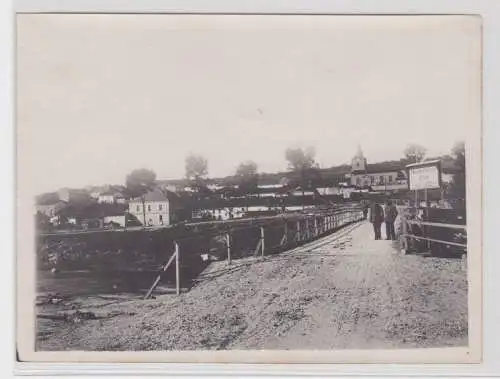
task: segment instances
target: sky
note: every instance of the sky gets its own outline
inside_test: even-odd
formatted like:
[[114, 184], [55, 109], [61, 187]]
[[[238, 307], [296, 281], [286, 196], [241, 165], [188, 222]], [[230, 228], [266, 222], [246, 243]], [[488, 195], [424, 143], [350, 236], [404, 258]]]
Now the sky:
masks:
[[462, 17], [276, 16], [67, 15], [19, 15], [17, 22], [17, 167], [30, 181], [30, 188], [37, 193], [68, 187], [124, 183], [127, 174], [135, 168], [149, 168], [156, 172], [159, 180], [184, 177], [184, 159], [191, 152], [207, 157], [210, 177], [231, 175], [241, 161], [254, 160], [262, 173], [286, 170], [285, 150], [289, 147], [315, 147], [321, 168], [349, 163], [360, 144], [369, 163], [400, 158], [407, 143], [417, 143], [427, 147], [429, 155], [448, 153], [455, 141], [466, 140], [470, 129], [478, 125], [477, 111], [480, 89], [480, 27], [474, 18]]

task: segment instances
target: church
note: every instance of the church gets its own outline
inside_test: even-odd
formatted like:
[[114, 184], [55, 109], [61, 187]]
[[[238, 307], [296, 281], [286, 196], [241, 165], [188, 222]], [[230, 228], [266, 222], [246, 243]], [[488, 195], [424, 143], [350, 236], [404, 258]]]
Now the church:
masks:
[[407, 176], [404, 164], [399, 161], [394, 161], [371, 164], [367, 164], [367, 160], [364, 156], [360, 146], [358, 146], [358, 150], [351, 163], [351, 171], [349, 175], [350, 183], [352, 186], [360, 188], [370, 188], [374, 191], [395, 191], [408, 189], [408, 183]]

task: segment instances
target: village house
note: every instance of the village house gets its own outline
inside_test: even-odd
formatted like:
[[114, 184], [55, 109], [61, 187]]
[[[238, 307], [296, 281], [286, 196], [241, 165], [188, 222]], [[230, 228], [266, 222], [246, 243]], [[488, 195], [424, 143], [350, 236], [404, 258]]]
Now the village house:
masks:
[[107, 204], [111, 204], [115, 203], [115, 197], [114, 193], [110, 192], [103, 192], [99, 194], [97, 198], [98, 203], [101, 204], [105, 203]]
[[126, 199], [121, 192], [106, 191], [99, 194], [97, 198], [97, 202], [101, 204], [124, 204], [126, 203]]
[[179, 197], [171, 192], [156, 189], [156, 190], [149, 192], [142, 196], [131, 200], [129, 203], [129, 213], [137, 218], [141, 224], [148, 226], [167, 226], [179, 221], [180, 221], [179, 212], [182, 209]]

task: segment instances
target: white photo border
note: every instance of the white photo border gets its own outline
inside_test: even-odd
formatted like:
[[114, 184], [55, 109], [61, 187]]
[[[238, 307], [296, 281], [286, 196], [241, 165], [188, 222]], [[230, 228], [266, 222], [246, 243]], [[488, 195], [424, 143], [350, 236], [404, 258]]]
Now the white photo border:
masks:
[[[223, 365], [205, 364], [201, 365], [165, 364], [110, 365], [92, 364], [79, 365], [71, 364], [19, 363], [16, 368], [19, 373], [34, 373], [45, 368], [54, 373], [120, 374], [131, 373], [163, 373], [187, 375], [235, 375], [264, 374], [289, 376], [298, 374], [309, 375], [365, 375], [369, 374], [388, 375], [492, 375], [500, 373], [499, 353], [495, 349], [499, 332], [496, 320], [500, 319], [500, 308], [494, 300], [499, 285], [494, 269], [500, 266], [498, 256], [494, 254], [495, 243], [492, 239], [498, 207], [494, 195], [498, 180], [496, 174], [494, 141], [498, 139], [498, 128], [492, 127], [499, 124], [500, 116], [493, 103], [500, 95], [498, 86], [499, 80], [500, 57], [495, 36], [500, 35], [500, 12], [494, 1], [399, 1], [381, 0], [376, 2], [364, 1], [311, 1], [299, 0], [284, 2], [247, 1], [242, 3], [220, 0], [204, 3], [200, 1], [163, 1], [145, 0], [141, 1], [123, 0], [119, 3], [111, 1], [38, 1], [24, 0], [17, 2], [14, 10], [18, 12], [127, 12], [232, 13], [270, 13], [287, 14], [298, 13], [321, 14], [356, 14], [363, 13], [386, 14], [476, 14], [483, 18], [484, 73], [483, 82], [483, 132], [484, 208], [483, 240], [484, 252], [484, 312], [483, 316], [484, 338], [483, 363], [472, 365], [389, 365], [292, 365]], [[1, 88], [1, 96], [10, 100], [2, 103], [2, 113], [11, 129], [2, 131], [2, 172], [11, 181], [2, 190], [2, 201], [7, 200], [3, 209], [14, 212], [15, 197], [14, 190], [14, 154], [13, 138], [14, 134], [13, 97], [12, 59], [13, 47], [7, 42], [7, 59], [1, 59], [2, 73], [10, 84]], [[4, 216], [1, 230], [14, 232], [11, 220]], [[1, 16], [9, 21], [2, 33], [12, 25], [12, 11], [7, 9], [7, 16]], [[14, 239], [7, 241], [4, 250], [13, 252]], [[7, 31], [5, 40], [11, 39], [12, 29]], [[85, 368], [84, 372], [74, 370], [78, 367]], [[3, 280], [9, 280], [9, 275], [2, 275]], [[3, 353], [4, 357], [14, 357]]]

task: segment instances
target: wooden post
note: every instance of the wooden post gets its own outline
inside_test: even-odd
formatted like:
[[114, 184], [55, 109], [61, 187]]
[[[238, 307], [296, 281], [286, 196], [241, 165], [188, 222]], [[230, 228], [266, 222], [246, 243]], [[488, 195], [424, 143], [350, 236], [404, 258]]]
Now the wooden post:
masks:
[[[161, 279], [161, 274], [159, 274], [150, 288], [144, 298], [145, 299], [149, 299], [152, 293], [160, 281]], [[169, 259], [167, 263], [163, 266], [162, 271], [165, 272], [168, 268], [172, 262], [176, 257], [177, 253], [177, 250], [175, 250], [171, 257]]]
[[[430, 222], [429, 218], [428, 199], [428, 191], [426, 188], [424, 192], [425, 206], [425, 221]], [[430, 227], [429, 226], [425, 226], [424, 228], [426, 237], [429, 238], [429, 231]], [[427, 248], [430, 253], [431, 247], [431, 243], [428, 239], [427, 242]]]
[[180, 260], [179, 253], [180, 251], [179, 246], [177, 242], [175, 242], [175, 246], [176, 264], [176, 294], [179, 295], [180, 293]]
[[299, 242], [300, 242], [301, 238], [300, 221], [299, 219], [296, 223], [297, 228], [296, 241]]
[[319, 233], [318, 226], [318, 221], [317, 217], [314, 217], [314, 237], [317, 237]]
[[284, 244], [287, 244], [288, 242], [288, 224], [285, 220], [284, 229]]
[[288, 225], [286, 221], [285, 220], [284, 227], [284, 232], [280, 242], [280, 246], [281, 246], [287, 243], [288, 239]]
[[408, 240], [406, 235], [408, 234], [408, 230], [405, 216], [402, 216], [401, 219], [401, 231], [402, 237], [401, 235], [402, 240], [402, 244], [404, 252], [406, 253], [408, 249]]
[[262, 257], [264, 257], [265, 251], [265, 239], [264, 228], [263, 225], [260, 229], [261, 235], [261, 253]]
[[227, 250], [227, 254], [228, 264], [230, 265], [232, 263], [231, 258], [231, 244], [230, 235], [228, 232], [226, 235]]
[[308, 240], [310, 236], [310, 231], [309, 220], [307, 217], [305, 221], [306, 223], [306, 227], [305, 225], [306, 231], [306, 235], [305, 239]]

